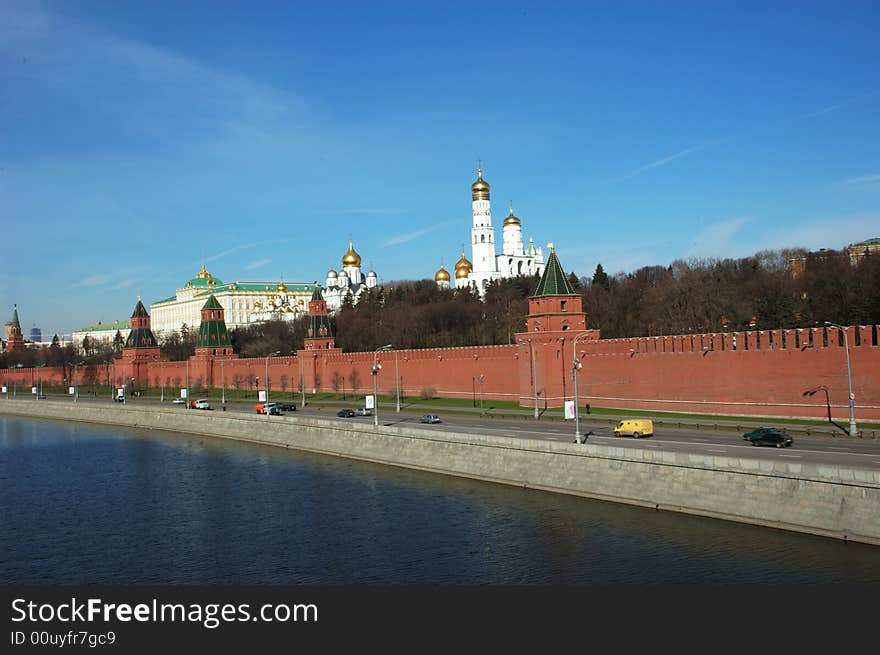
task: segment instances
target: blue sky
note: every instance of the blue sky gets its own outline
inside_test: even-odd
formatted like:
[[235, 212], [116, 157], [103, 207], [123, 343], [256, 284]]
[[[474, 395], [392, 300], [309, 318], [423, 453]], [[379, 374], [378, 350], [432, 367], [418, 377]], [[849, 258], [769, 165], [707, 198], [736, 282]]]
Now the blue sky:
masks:
[[738, 256], [784, 247], [835, 248], [880, 235], [879, 6], [875, 3], [445, 2], [25, 2], [0, 0], [0, 209], [4, 266], [0, 272], [0, 319], [17, 303], [25, 332], [35, 323], [49, 334], [129, 316], [139, 295], [148, 303], [170, 296], [205, 263], [223, 281], [276, 280], [311, 282], [339, 265], [350, 235], [364, 260], [385, 281], [431, 277], [443, 259], [448, 269], [470, 237], [470, 185], [479, 157], [492, 188], [493, 221], [498, 229], [512, 199], [526, 238], [555, 243], [564, 268], [589, 276], [600, 261], [610, 273], [681, 259]]

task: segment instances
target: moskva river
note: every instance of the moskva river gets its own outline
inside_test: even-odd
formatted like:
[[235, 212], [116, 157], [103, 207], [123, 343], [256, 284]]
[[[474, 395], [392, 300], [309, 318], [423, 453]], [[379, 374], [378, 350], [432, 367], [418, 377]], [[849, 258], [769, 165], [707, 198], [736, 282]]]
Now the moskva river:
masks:
[[181, 583], [374, 584], [543, 584], [784, 583], [880, 582], [880, 548], [876, 547], [455, 478], [202, 437], [75, 424], [1, 418], [0, 427], [0, 584], [177, 584]]

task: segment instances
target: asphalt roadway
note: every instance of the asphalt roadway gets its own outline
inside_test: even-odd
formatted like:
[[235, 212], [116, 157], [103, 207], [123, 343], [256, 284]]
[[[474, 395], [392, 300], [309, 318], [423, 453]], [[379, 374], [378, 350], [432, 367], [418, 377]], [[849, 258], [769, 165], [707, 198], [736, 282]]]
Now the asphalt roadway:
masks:
[[[597, 420], [589, 415], [581, 415], [580, 428], [588, 443], [634, 448], [686, 452], [708, 455], [777, 459], [794, 463], [826, 464], [880, 470], [880, 440], [855, 438], [840, 434], [792, 434], [793, 444], [790, 448], [756, 447], [743, 439], [742, 432], [753, 427], [737, 429], [720, 425], [715, 429], [704, 427], [672, 427], [655, 423], [655, 436], [638, 438], [614, 437], [609, 420]], [[424, 425], [418, 421], [424, 410], [403, 408], [399, 414], [393, 406], [382, 406], [379, 411], [380, 425], [403, 425], [433, 430], [516, 437], [573, 443], [575, 439], [574, 421], [544, 419], [488, 418], [460, 413], [441, 415], [441, 424]], [[265, 418], [272, 421], [290, 421], [302, 416], [352, 422], [366, 426], [374, 424], [374, 416], [346, 418], [337, 417], [338, 405], [309, 404], [304, 408], [297, 403], [297, 411]], [[162, 406], [192, 412], [202, 411], [152, 399], [127, 399], [125, 407]], [[255, 414], [254, 402], [228, 403], [226, 411]], [[109, 398], [93, 398], [79, 397], [79, 404], [106, 404], [112, 402]], [[51, 397], [35, 402], [73, 403], [69, 397]], [[766, 426], [773, 426], [773, 419], [768, 419]], [[216, 405], [213, 411], [222, 411]]]

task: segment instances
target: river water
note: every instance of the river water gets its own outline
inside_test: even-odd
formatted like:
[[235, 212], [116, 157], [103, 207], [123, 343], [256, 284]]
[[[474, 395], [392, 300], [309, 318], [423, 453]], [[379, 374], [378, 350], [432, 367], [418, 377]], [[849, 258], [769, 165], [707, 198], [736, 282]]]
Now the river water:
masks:
[[880, 582], [880, 548], [634, 507], [216, 439], [93, 425], [0, 418], [0, 584], [200, 584], [204, 583], [337, 584], [595, 584]]

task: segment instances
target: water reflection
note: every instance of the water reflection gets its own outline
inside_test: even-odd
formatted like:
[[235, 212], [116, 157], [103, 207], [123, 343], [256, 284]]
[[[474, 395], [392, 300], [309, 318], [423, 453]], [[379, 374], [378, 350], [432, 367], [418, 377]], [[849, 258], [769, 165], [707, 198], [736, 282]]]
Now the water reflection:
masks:
[[484, 584], [880, 582], [880, 548], [633, 507], [241, 443], [168, 433], [0, 418], [0, 492], [4, 529], [0, 533], [0, 583], [441, 583]]

